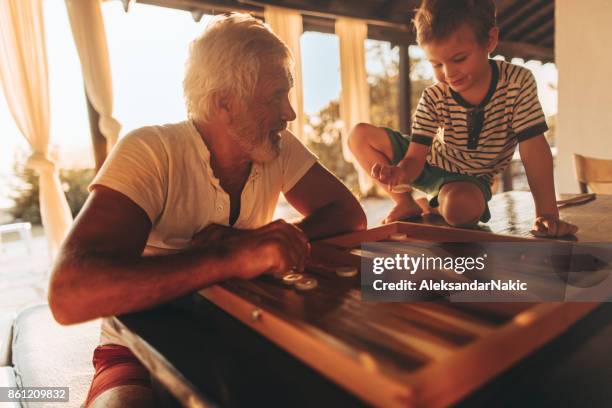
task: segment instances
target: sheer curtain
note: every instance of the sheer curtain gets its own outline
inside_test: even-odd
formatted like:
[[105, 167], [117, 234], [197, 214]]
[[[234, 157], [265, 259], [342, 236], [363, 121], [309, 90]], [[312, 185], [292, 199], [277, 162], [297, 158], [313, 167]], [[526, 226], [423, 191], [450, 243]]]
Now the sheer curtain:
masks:
[[107, 150], [110, 151], [116, 142], [122, 125], [113, 117], [113, 91], [108, 49], [103, 18], [102, 16], [100, 0], [65, 0], [73, 36], [80, 60], [87, 94], [92, 105], [99, 115], [99, 129], [107, 141]]
[[51, 256], [55, 255], [72, 222], [71, 212], [62, 189], [54, 161], [48, 156], [49, 134], [49, 96], [47, 62], [42, 5], [42, 0], [2, 0], [0, 4], [0, 78], [10, 111], [19, 129], [33, 150], [26, 165], [39, 173], [41, 217], [49, 245]]
[[337, 18], [335, 25], [335, 33], [339, 37], [340, 57], [341, 90], [340, 107], [340, 115], [344, 125], [342, 136], [342, 149], [344, 157], [347, 161], [353, 163], [358, 173], [360, 190], [363, 195], [373, 187], [373, 182], [369, 176], [357, 163], [349, 149], [347, 141], [350, 130], [356, 125], [361, 122], [369, 123], [370, 119], [369, 110], [370, 110], [369, 91], [366, 74], [364, 42], [367, 37], [367, 25], [364, 21], [346, 18]]
[[290, 95], [291, 106], [295, 109], [297, 119], [289, 124], [289, 128], [300, 140], [304, 141], [304, 128], [305, 120], [303, 110], [303, 89], [301, 63], [301, 59], [300, 38], [303, 31], [302, 18], [299, 12], [287, 9], [269, 6], [265, 6], [264, 11], [264, 15], [266, 22], [279, 37], [285, 42], [292, 52], [295, 60], [294, 77], [294, 87]]

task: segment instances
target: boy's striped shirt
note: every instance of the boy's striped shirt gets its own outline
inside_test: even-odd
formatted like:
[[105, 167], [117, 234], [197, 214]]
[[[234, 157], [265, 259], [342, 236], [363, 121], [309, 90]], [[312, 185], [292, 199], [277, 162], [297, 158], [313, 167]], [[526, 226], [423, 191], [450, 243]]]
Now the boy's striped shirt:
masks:
[[[470, 105], [447, 85], [438, 83], [425, 89], [419, 102], [412, 125], [412, 141], [431, 146], [427, 159], [429, 163], [448, 171], [472, 175], [491, 182], [494, 175], [502, 170], [509, 164], [518, 143], [543, 133], [548, 130], [544, 115], [537, 94], [537, 87], [532, 73], [528, 69], [499, 60], [490, 60], [493, 71], [491, 85], [485, 98], [479, 106]], [[484, 123], [480, 132], [475, 150], [468, 147], [468, 112], [477, 110], [484, 110]]]

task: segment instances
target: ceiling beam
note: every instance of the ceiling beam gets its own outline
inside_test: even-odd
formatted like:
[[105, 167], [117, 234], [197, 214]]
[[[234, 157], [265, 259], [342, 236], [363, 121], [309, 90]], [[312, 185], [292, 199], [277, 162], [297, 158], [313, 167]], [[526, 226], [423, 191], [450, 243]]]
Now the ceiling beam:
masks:
[[[396, 30], [388, 27], [384, 27], [368, 24], [367, 37], [369, 39], [381, 41], [387, 41], [395, 45], [405, 45], [407, 46], [416, 44], [416, 39], [413, 32], [403, 31]], [[320, 32], [322, 33], [335, 34], [335, 19], [311, 16], [303, 16], [303, 31]]]
[[554, 32], [549, 32], [541, 38], [538, 42], [541, 46], [554, 48], [554, 40], [555, 40], [554, 36]]
[[554, 19], [551, 21], [546, 21], [542, 23], [539, 27], [535, 28], [530, 32], [523, 37], [523, 42], [534, 43], [538, 44], [536, 43], [542, 36], [546, 35], [551, 32], [554, 33], [555, 27], [554, 23]]
[[[202, 12], [206, 14], [217, 14], [234, 11], [248, 12], [258, 17], [263, 18], [263, 7], [257, 6], [251, 3], [241, 2], [233, 0], [138, 0], [139, 3], [167, 7], [184, 10], [192, 13], [195, 19], [198, 14]], [[411, 45], [415, 44], [415, 37], [413, 32], [407, 27], [395, 24], [389, 24], [381, 25], [368, 21], [368, 38], [381, 41], [388, 41], [395, 45]], [[307, 14], [303, 16], [303, 31], [313, 31], [325, 33], [335, 33], [335, 16], [329, 15], [315, 15]]]
[[345, 17], [360, 19], [371, 25], [383, 26], [395, 28], [399, 30], [410, 30], [410, 22], [396, 22], [373, 18], [376, 14], [368, 2], [345, 2], [337, 1], [331, 2], [328, 8], [324, 11], [315, 7], [311, 1], [305, 0], [238, 0], [239, 3], [257, 6], [263, 8], [268, 5], [293, 9], [299, 12], [303, 15], [307, 15], [330, 18]]
[[525, 60], [535, 59], [544, 62], [554, 62], [554, 49], [550, 47], [541, 46], [517, 42], [501, 41], [492, 54], [495, 55], [500, 54], [507, 58], [521, 58]]
[[197, 11], [202, 11], [206, 14], [214, 15], [229, 12], [235, 11], [251, 13], [259, 17], [263, 16], [263, 8], [257, 7], [241, 3], [235, 0], [208, 0], [204, 1], [198, 0], [138, 0], [138, 3], [152, 5], [169, 8], [178, 9], [190, 12]]
[[376, 17], [382, 19], [389, 19], [389, 18], [393, 13], [396, 7], [396, 0], [386, 0], [377, 8]]
[[[535, 10], [532, 8], [526, 10], [526, 14], [519, 21], [518, 19], [510, 23], [511, 25], [505, 25], [507, 28], [502, 31], [502, 39], [509, 41], [521, 41], [525, 34], [547, 21], [552, 21], [554, 25], [554, 9], [555, 11], [554, 3], [548, 2], [545, 0], [540, 2], [544, 6]], [[537, 6], [538, 4], [533, 5]]]
[[511, 14], [513, 9], [515, 5], [516, 0], [495, 0], [497, 15], [498, 18], [502, 17], [506, 18], [507, 15]]
[[[184, 10], [194, 14], [194, 18], [201, 12], [208, 14], [218, 14], [233, 11], [247, 12], [263, 19], [263, 8], [265, 4], [284, 6], [290, 5], [295, 6], [299, 5], [313, 9], [324, 4], [329, 4], [329, 12], [324, 12], [301, 10], [303, 17], [303, 30], [327, 33], [334, 33], [335, 18], [342, 15], [358, 18], [358, 14], [367, 14], [367, 8], [356, 2], [348, 6], [348, 2], [344, 2], [338, 7], [339, 1], [327, 0], [310, 1], [302, 0], [269, 0], [254, 2], [250, 0], [137, 0], [142, 3]], [[360, 18], [368, 23], [368, 38], [381, 41], [387, 41], [395, 45], [416, 45], [415, 35], [408, 20], [401, 24], [380, 20], [374, 20], [370, 18]], [[497, 52], [508, 57], [521, 57], [527, 59], [538, 59], [544, 61], [554, 61], [554, 49], [545, 45], [554, 43], [554, 36], [547, 31], [543, 38], [538, 38], [539, 44], [529, 44], [525, 42], [509, 41], [500, 41]], [[525, 13], [525, 7], [519, 7], [515, 10], [516, 6], [522, 4], [531, 4], [515, 0], [498, 0], [496, 4], [506, 7], [500, 15], [504, 18], [515, 18]], [[392, 9], [402, 18], [405, 7], [416, 7], [418, 0], [402, 0], [402, 10]], [[549, 3], [554, 0], [537, 0], [537, 4]]]
[[529, 5], [529, 3], [521, 0], [510, 0], [502, 2], [505, 4], [503, 8], [497, 8], [497, 23], [499, 28], [502, 29], [502, 24], [507, 21], [510, 21], [514, 19], [523, 12], [525, 7]]
[[498, 21], [501, 36], [505, 39], [509, 35], [511, 35], [513, 31], [520, 29], [532, 19], [534, 15], [539, 15], [540, 12], [548, 7], [552, 4], [552, 8], [554, 9], [554, 2], [551, 0], [534, 0], [526, 2], [520, 2], [520, 6], [516, 6], [515, 12], [507, 16], [499, 16]]

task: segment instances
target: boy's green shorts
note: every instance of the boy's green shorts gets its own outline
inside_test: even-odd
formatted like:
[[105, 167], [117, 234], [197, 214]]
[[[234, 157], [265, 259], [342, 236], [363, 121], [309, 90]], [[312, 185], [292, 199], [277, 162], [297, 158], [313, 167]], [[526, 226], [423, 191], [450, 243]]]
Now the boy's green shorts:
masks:
[[[479, 221], [485, 222], [489, 221], [491, 217], [488, 202], [492, 196], [492, 191], [488, 183], [473, 176], [451, 172], [445, 170], [426, 162], [423, 170], [414, 182], [413, 187], [433, 197], [429, 203], [432, 208], [438, 207], [438, 194], [442, 186], [450, 182], [463, 181], [471, 182], [477, 185], [481, 190], [485, 199], [485, 210]], [[395, 165], [400, 162], [406, 153], [410, 142], [410, 136], [388, 128], [384, 128], [388, 135], [392, 146], [393, 158], [391, 164]]]

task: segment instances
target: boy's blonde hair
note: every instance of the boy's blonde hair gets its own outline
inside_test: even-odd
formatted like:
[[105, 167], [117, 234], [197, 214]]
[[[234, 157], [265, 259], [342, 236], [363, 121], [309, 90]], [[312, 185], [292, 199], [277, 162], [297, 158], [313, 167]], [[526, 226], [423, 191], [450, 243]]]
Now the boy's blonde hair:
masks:
[[496, 24], [496, 8], [493, 0], [423, 0], [415, 15], [413, 21], [417, 35], [417, 42], [421, 45], [445, 39], [464, 24], [468, 25], [473, 31], [477, 42], [483, 46], [487, 43], [489, 32]]
[[192, 119], [210, 122], [214, 113], [213, 99], [216, 93], [228, 94], [247, 104], [253, 96], [262, 67], [277, 64], [290, 71], [293, 61], [292, 53], [283, 41], [264, 23], [248, 14], [238, 13], [231, 13], [215, 17], [207, 26], [203, 33], [191, 43], [183, 83], [184, 96], [188, 115]]

